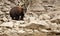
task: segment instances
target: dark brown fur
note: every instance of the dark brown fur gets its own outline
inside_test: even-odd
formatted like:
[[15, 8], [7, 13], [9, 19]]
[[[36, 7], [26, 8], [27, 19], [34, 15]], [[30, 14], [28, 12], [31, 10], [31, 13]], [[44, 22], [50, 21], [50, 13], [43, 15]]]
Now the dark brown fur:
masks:
[[13, 7], [10, 11], [10, 17], [14, 20], [20, 20], [18, 19], [23, 20], [24, 14], [24, 8], [20, 7]]

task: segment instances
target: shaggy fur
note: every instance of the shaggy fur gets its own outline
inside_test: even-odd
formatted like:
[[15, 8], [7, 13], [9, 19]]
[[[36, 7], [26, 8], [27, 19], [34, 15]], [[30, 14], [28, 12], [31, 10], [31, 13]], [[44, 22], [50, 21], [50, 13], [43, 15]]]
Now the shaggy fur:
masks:
[[10, 17], [14, 20], [20, 20], [18, 19], [23, 20], [24, 14], [24, 8], [20, 7], [13, 7], [10, 11]]

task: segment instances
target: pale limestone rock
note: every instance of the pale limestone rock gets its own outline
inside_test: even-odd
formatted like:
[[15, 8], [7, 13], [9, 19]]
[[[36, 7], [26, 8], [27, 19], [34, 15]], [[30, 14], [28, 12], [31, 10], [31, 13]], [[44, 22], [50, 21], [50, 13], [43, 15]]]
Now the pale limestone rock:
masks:
[[49, 28], [49, 24], [45, 21], [42, 20], [37, 23], [38, 24], [44, 26], [46, 27], [44, 28]]
[[17, 33], [18, 31], [14, 29], [13, 29], [9, 32], [13, 33]]
[[27, 12], [26, 14], [32, 17], [37, 17], [37, 14], [33, 12], [29, 12], [31, 11]]
[[6, 31], [6, 34], [9, 36], [17, 36], [19, 35], [15, 32], [17, 31], [14, 31], [10, 30], [11, 31], [7, 30], [9, 31]]
[[36, 36], [47, 36], [47, 34], [43, 32], [34, 32], [33, 35]]
[[38, 33], [40, 31], [37, 30], [35, 30], [33, 31]]
[[11, 29], [6, 29], [8, 30], [4, 31], [4, 33], [9, 34], [11, 31]]
[[52, 23], [51, 25], [50, 23], [51, 30], [57, 30], [58, 25], [56, 23]]
[[60, 24], [58, 24], [57, 29], [58, 30], [60, 31]]
[[28, 24], [21, 24], [18, 26], [25, 27], [31, 25], [31, 23], [26, 23]]
[[25, 18], [24, 19], [25, 23], [29, 23], [30, 21], [31, 20], [27, 17]]
[[50, 20], [52, 23], [58, 23], [59, 25], [60, 21], [60, 15], [59, 15], [55, 17]]
[[5, 17], [3, 17], [3, 21], [6, 22], [8, 22], [8, 19]]
[[1, 24], [4, 22], [0, 21], [0, 25]]
[[52, 30], [52, 32], [56, 33], [60, 33], [60, 31], [58, 30]]
[[26, 22], [24, 21], [16, 21], [17, 24], [24, 24]]
[[9, 15], [9, 12], [4, 13], [7, 15]]
[[1, 11], [0, 10], [0, 15], [4, 15], [5, 14]]
[[18, 33], [27, 33], [23, 30], [19, 30]]
[[10, 5], [12, 3], [10, 2], [7, 0], [6, 0], [3, 2], [7, 5]]
[[27, 13], [25, 18], [24, 19], [25, 21], [29, 23], [29, 22], [33, 22], [33, 21], [38, 19], [38, 16], [34, 13], [31, 12]]
[[49, 20], [50, 18], [51, 17], [46, 14], [43, 14], [39, 16], [39, 19], [42, 20]]
[[0, 4], [0, 12], [2, 8], [2, 7]]
[[34, 17], [30, 17], [30, 21], [33, 21], [37, 18]]
[[11, 33], [9, 34], [7, 35], [9, 36], [20, 36], [16, 33]]
[[41, 29], [42, 32], [47, 32], [45, 33], [50, 32], [52, 31], [50, 31], [45, 29]]
[[8, 11], [8, 7], [7, 9], [4, 5], [3, 9], [1, 9], [1, 11], [6, 12]]
[[6, 8], [11, 9], [11, 6], [9, 5], [5, 5]]
[[55, 4], [56, 6], [60, 6], [59, 2], [60, 4], [60, 0], [54, 0], [56, 1]]
[[12, 22], [5, 22], [0, 25], [2, 28], [2, 26], [7, 27], [11, 27], [12, 28], [14, 23]]
[[[44, 11], [45, 11], [44, 7], [41, 5], [42, 1], [40, 0], [36, 1], [38, 0], [34, 0], [32, 4], [31, 5], [30, 9], [28, 10], [37, 12]], [[37, 4], [37, 2], [38, 2], [38, 3]]]
[[11, 8], [12, 8], [16, 6], [16, 5], [12, 3], [10, 4]]
[[[53, 3], [54, 4], [54, 0], [46, 0], [46, 1], [44, 0], [45, 1], [45, 4], [42, 5], [42, 3], [44, 3], [44, 2], [42, 2], [43, 0], [36, 0], [36, 3], [33, 4], [33, 5], [31, 5], [32, 7], [30, 7], [30, 10], [33, 11], [34, 13], [30, 13], [26, 15], [26, 17], [24, 18], [24, 21], [21, 21], [19, 20], [19, 21], [12, 21], [12, 20], [10, 20], [11, 22], [8, 22], [8, 18], [7, 17], [6, 18], [4, 14], [5, 12], [4, 13], [2, 12], [0, 13], [1, 16], [0, 17], [1, 20], [4, 20], [4, 22], [2, 22], [0, 26], [2, 27], [0, 28], [0, 32], [2, 32], [3, 35], [3, 32], [2, 31], [4, 31], [4, 33], [8, 34], [8, 36], [18, 36], [18, 34], [23, 33], [20, 35], [19, 36], [34, 36], [35, 35], [35, 36], [41, 36], [41, 35], [45, 36], [42, 33], [40, 33], [41, 30], [42, 32], [46, 32], [46, 33], [49, 32], [50, 33], [51, 32], [59, 33], [60, 32], [60, 25], [59, 25], [60, 23], [59, 23], [59, 20], [60, 20], [60, 14], [57, 14], [58, 13], [58, 11], [56, 13], [53, 11], [55, 13], [52, 15], [52, 11], [51, 14], [48, 12], [49, 14], [46, 13], [46, 14], [43, 14], [42, 15], [39, 13], [40, 16], [38, 16], [38, 14], [35, 14], [35, 12], [42, 12], [43, 11], [45, 12], [46, 9], [45, 9], [44, 5], [45, 5], [48, 11], [51, 11], [54, 10], [54, 8], [55, 6], [53, 6], [53, 8], [52, 8], [52, 5], [49, 5]], [[0, 6], [1, 6], [0, 8], [1, 8], [1, 11], [7, 11], [8, 10], [8, 12], [6, 12], [6, 15], [9, 15], [9, 12], [12, 7], [17, 6], [15, 4], [18, 4], [18, 2], [17, 1], [14, 1], [15, 3], [8, 2], [7, 0], [4, 0], [3, 2], [0, 2]], [[60, 6], [58, 3], [60, 3], [56, 0], [57, 2], [56, 5]], [[5, 27], [9, 27], [13, 29], [9, 29]], [[50, 27], [51, 31], [45, 29], [49, 29]], [[54, 23], [52, 23], [53, 21], [56, 21]], [[30, 12], [28, 8], [28, 12]], [[39, 29], [43, 27], [43, 29]], [[60, 9], [59, 7], [57, 9]], [[52, 15], [52, 18], [50, 17]], [[9, 17], [9, 19], [11, 18]], [[51, 23], [50, 21], [52, 21]], [[21, 30], [20, 28], [22, 28]], [[47, 34], [45, 34], [47, 36]], [[30, 35], [33, 34], [33, 35]], [[46, 1], [48, 1], [46, 2]], [[49, 15], [50, 14], [50, 16]], [[5, 21], [7, 21], [5, 22]], [[43, 26], [41, 27], [41, 26]], [[19, 28], [19, 27], [21, 27]], [[38, 30], [40, 30], [38, 31]], [[19, 33], [17, 34], [17, 33]], [[34, 0], [35, 1], [35, 0]], [[37, 3], [38, 2], [38, 3]], [[59, 11], [60, 12], [60, 11]], [[59, 15], [59, 16], [58, 15]], [[2, 18], [2, 19], [1, 19]], [[58, 19], [58, 20], [57, 20]], [[57, 23], [58, 23], [58, 24]], [[33, 32], [34, 31], [34, 32]], [[24, 34], [23, 34], [24, 33]]]
[[33, 30], [31, 29], [24, 29], [25, 31], [29, 33], [33, 33]]
[[1, 7], [3, 5], [5, 4], [2, 2], [0, 2]]

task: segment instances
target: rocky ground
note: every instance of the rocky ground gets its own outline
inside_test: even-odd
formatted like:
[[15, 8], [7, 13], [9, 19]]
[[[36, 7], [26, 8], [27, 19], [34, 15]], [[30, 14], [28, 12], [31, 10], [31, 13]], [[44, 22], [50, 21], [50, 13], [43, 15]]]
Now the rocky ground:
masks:
[[[60, 34], [60, 3], [59, 5], [60, 1], [60, 0], [33, 0], [33, 3], [31, 4], [27, 7], [27, 11], [24, 18], [24, 21], [18, 20], [19, 21], [15, 20], [12, 20], [9, 14], [10, 9], [18, 4], [18, 3], [17, 0], [0, 0], [0, 36], [59, 36]], [[19, 0], [18, 1], [21, 2]], [[30, 1], [31, 0], [29, 0], [29, 1]]]

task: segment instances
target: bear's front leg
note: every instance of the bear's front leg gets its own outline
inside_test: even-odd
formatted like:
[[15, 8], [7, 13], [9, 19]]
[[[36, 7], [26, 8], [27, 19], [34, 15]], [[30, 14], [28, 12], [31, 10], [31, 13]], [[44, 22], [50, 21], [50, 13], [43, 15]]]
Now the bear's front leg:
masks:
[[22, 13], [21, 16], [20, 20], [25, 20], [23, 19], [24, 17], [24, 13]]
[[17, 16], [16, 15], [15, 20], [19, 20], [19, 16]]

